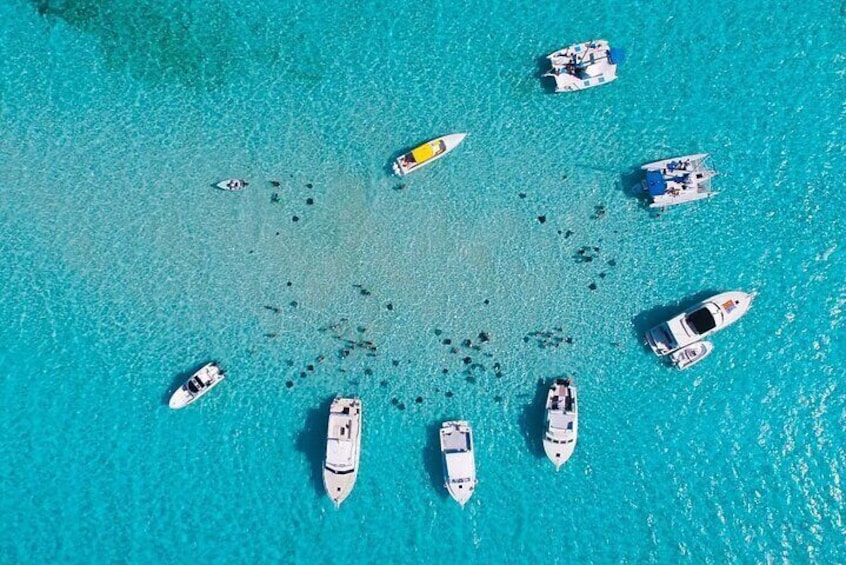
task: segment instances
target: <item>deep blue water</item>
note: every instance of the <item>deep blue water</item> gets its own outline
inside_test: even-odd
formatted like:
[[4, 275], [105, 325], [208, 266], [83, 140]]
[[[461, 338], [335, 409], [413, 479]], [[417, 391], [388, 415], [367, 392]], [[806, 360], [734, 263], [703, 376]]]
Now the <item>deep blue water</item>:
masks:
[[[0, 517], [0, 561], [7, 563], [469, 562], [652, 563], [841, 562], [844, 544], [846, 269], [843, 211], [846, 207], [846, 14], [837, 3], [570, 2], [362, 3], [0, 0]], [[687, 372], [668, 369], [642, 346], [641, 331], [710, 292], [734, 289], [759, 291], [750, 314], [715, 338], [715, 353]], [[701, 150], [712, 153], [719, 197], [653, 215], [628, 190], [640, 163]], [[362, 469], [355, 490], [338, 512], [324, 496], [319, 476], [328, 402], [336, 394], [361, 396], [364, 406]], [[629, 54], [616, 83], [589, 91], [554, 96], [540, 76], [545, 53], [590, 38], [606, 38]], [[556, 474], [540, 447], [543, 383], [564, 374], [574, 376], [581, 398], [580, 438], [574, 457]], [[437, 432], [440, 420], [459, 417], [475, 425], [479, 487], [463, 512], [441, 487]], [[421, 141], [456, 130], [470, 135], [453, 154], [402, 181], [388, 174], [389, 158]], [[180, 379], [213, 358], [228, 371], [228, 380], [193, 407], [173, 413], [165, 401]], [[241, 194], [218, 192], [210, 184], [237, 175], [253, 183]], [[344, 339], [373, 341], [378, 353], [341, 355]], [[595, 260], [576, 261], [586, 245]]]

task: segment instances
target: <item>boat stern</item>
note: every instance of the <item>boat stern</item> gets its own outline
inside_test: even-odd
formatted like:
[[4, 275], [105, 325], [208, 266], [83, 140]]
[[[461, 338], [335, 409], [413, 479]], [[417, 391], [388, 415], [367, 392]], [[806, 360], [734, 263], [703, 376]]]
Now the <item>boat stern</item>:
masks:
[[667, 323], [662, 323], [646, 332], [645, 337], [646, 343], [655, 354], [659, 356], [663, 356], [668, 354], [678, 347], [676, 340]]

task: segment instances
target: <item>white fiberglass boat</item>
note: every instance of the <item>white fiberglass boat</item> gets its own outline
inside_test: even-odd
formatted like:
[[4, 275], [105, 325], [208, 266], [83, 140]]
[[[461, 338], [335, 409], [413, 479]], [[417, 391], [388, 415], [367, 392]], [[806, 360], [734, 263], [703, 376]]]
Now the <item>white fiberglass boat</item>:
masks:
[[398, 176], [403, 176], [428, 164], [442, 157], [457, 147], [467, 135], [466, 133], [455, 133], [431, 140], [417, 147], [411, 151], [397, 158], [393, 166], [394, 171]]
[[612, 82], [617, 78], [617, 67], [624, 59], [623, 49], [611, 48], [606, 40], [595, 40], [572, 45], [554, 52], [547, 56], [550, 62], [551, 70], [542, 76], [555, 78], [555, 92], [563, 92], [583, 90]]
[[240, 191], [245, 189], [249, 184], [246, 180], [240, 179], [227, 179], [216, 183], [216, 187], [222, 190], [231, 191]]
[[442, 424], [440, 432], [440, 441], [443, 463], [445, 485], [450, 495], [463, 507], [473, 494], [477, 483], [472, 434], [472, 429], [467, 421], [447, 421]]
[[646, 177], [642, 183], [644, 192], [650, 197], [650, 208], [661, 208], [673, 205], [709, 198], [717, 194], [711, 190], [711, 180], [717, 173], [706, 165], [705, 161], [709, 155], [704, 153], [672, 158], [645, 164], [640, 168], [646, 171]]
[[202, 396], [224, 379], [224, 374], [216, 363], [212, 362], [204, 366], [191, 376], [179, 389], [174, 392], [169, 401], [170, 408], [175, 409], [180, 409], [192, 403]]
[[708, 341], [700, 341], [677, 350], [669, 355], [674, 366], [681, 370], [691, 367], [709, 355], [713, 350], [713, 344]]
[[335, 398], [332, 403], [330, 409], [323, 474], [324, 487], [328, 495], [337, 507], [348, 497], [352, 490], [356, 481], [359, 468], [362, 416], [361, 411], [362, 406], [360, 399], [350, 398]]
[[661, 356], [669, 354], [702, 340], [737, 321], [748, 311], [756, 294], [739, 291], [731, 291], [716, 295], [693, 306], [669, 320], [650, 329], [646, 334], [646, 341], [655, 354]]
[[543, 444], [546, 454], [558, 470], [572, 455], [576, 445], [578, 433], [578, 417], [577, 388], [571, 384], [570, 379], [556, 379], [550, 388], [547, 397], [545, 415], [545, 434], [543, 440]]

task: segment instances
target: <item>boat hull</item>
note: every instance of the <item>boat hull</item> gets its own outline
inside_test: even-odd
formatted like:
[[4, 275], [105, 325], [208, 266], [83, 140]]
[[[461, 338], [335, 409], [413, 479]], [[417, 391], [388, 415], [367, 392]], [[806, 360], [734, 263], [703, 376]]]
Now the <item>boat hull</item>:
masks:
[[575, 443], [562, 445], [554, 442], [544, 437], [543, 444], [545, 453], [554, 466], [557, 472], [572, 456], [575, 449]]
[[[716, 295], [693, 306], [669, 320], [650, 329], [645, 336], [647, 344], [657, 356], [664, 356], [701, 340], [729, 326], [744, 316], [751, 306], [756, 294], [739, 291], [731, 291]], [[715, 313], [715, 326], [707, 331], [700, 333], [692, 331], [690, 325], [685, 320], [691, 314], [703, 308], [708, 308]]]
[[475, 487], [475, 485], [464, 486], [463, 484], [457, 485], [446, 484], [447, 491], [454, 500], [463, 508], [469, 501], [473, 494]]
[[336, 398], [330, 408], [326, 447], [326, 453], [323, 464], [323, 480], [325, 491], [337, 508], [351, 495], [358, 476], [360, 464], [360, 455], [362, 428], [362, 409], [361, 400], [354, 398]]
[[548, 392], [545, 406], [543, 447], [546, 454], [557, 470], [570, 459], [574, 452], [578, 437], [578, 402], [577, 389], [566, 379], [556, 379], [550, 387]]
[[240, 191], [245, 189], [249, 186], [248, 182], [242, 179], [226, 179], [215, 184], [215, 187], [222, 190], [227, 191], [233, 192]]
[[338, 475], [327, 471], [324, 467], [323, 479], [324, 487], [327, 494], [337, 508], [349, 497], [356, 483], [358, 473], [358, 469], [347, 475]]
[[[399, 176], [404, 176], [425, 166], [441, 158], [456, 148], [464, 139], [468, 133], [454, 133], [431, 140], [417, 147], [413, 150], [397, 158], [393, 165], [394, 172]], [[414, 162], [413, 153], [428, 146], [433, 147], [439, 146], [442, 141], [444, 149], [421, 162]]]
[[[196, 372], [178, 389], [173, 393], [169, 400], [169, 407], [174, 410], [183, 408], [193, 403], [206, 394], [224, 379], [224, 374], [215, 362], [207, 364]], [[189, 388], [189, 384], [198, 377], [201, 378], [206, 385], [195, 392]]]
[[649, 208], [665, 208], [676, 205], [692, 202], [709, 198], [718, 194], [711, 190], [711, 180], [717, 173], [703, 164], [710, 155], [706, 153], [699, 153], [660, 160], [642, 165], [641, 169], [646, 171], [646, 177], [641, 184], [643, 192], [649, 196]]
[[611, 56], [612, 50], [606, 40], [595, 40], [572, 45], [556, 51], [547, 56], [551, 67], [550, 71], [542, 76], [555, 79], [555, 93], [578, 91], [584, 90], [613, 82], [617, 77], [617, 62], [613, 60]]
[[662, 170], [672, 163], [677, 162], [691, 161], [693, 163], [704, 161], [710, 155], [707, 153], [702, 153], [700, 154], [694, 154], [670, 158], [649, 163], [647, 163], [641, 166], [641, 170]]
[[652, 202], [649, 205], [650, 208], [665, 208], [671, 206], [710, 198], [718, 194], [717, 193], [708, 191], [710, 192], [693, 192], [677, 197], [654, 197]]
[[449, 421], [443, 423], [440, 432], [440, 439], [445, 487], [452, 498], [463, 508], [472, 496], [477, 483], [472, 430], [468, 422], [464, 421]]

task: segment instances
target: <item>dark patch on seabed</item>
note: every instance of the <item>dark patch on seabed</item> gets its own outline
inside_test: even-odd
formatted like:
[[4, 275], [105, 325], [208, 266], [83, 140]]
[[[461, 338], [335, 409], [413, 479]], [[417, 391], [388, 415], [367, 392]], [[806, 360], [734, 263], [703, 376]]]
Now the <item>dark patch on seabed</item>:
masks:
[[306, 456], [310, 470], [310, 478], [316, 494], [321, 497], [324, 493], [322, 471], [325, 452], [325, 444], [328, 427], [328, 417], [331, 404], [334, 397], [327, 397], [316, 407], [307, 410], [304, 420], [304, 426], [297, 435], [295, 442], [295, 449]]
[[[60, 19], [73, 28], [97, 39], [110, 66], [128, 70], [134, 78], [150, 83], [164, 84], [174, 82], [193, 87], [214, 88], [222, 85], [238, 72], [237, 64], [244, 60], [270, 67], [281, 59], [283, 41], [267, 43], [264, 49], [251, 48], [247, 51], [241, 35], [230, 30], [241, 28], [221, 11], [216, 12], [216, 20], [199, 22], [191, 11], [191, 3], [179, 2], [156, 2], [133, 0], [29, 0], [39, 14], [48, 19]], [[267, 35], [259, 30], [257, 36]]]
[[538, 330], [530, 332], [523, 337], [523, 342], [528, 344], [534, 342], [537, 348], [542, 349], [557, 348], [564, 344], [572, 345], [574, 341], [572, 337], [565, 335], [562, 327], [557, 326], [549, 330]]

